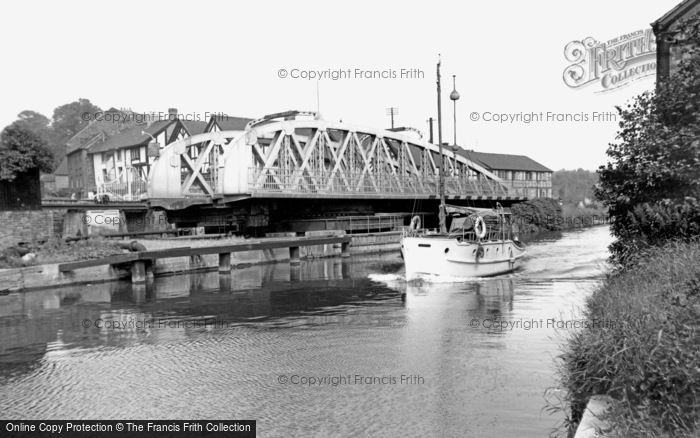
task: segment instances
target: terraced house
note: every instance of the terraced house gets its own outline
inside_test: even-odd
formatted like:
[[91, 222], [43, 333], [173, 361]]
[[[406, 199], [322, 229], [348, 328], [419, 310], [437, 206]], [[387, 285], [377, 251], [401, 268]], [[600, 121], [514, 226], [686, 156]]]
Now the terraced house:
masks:
[[135, 125], [119, 133], [94, 144], [88, 151], [89, 163], [92, 163], [96, 192], [111, 199], [135, 200], [145, 196], [147, 189], [147, 182], [151, 164], [161, 148], [175, 141], [204, 132], [206, 122], [179, 120], [176, 109], [171, 109], [168, 120], [160, 120]]

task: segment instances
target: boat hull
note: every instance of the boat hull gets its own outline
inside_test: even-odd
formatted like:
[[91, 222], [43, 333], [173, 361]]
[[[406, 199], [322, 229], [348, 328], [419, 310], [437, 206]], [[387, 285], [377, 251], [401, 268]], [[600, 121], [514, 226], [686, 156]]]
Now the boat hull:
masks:
[[429, 276], [462, 278], [492, 276], [511, 272], [519, 267], [525, 253], [524, 249], [510, 240], [482, 243], [483, 253], [482, 257], [477, 257], [479, 244], [472, 242], [461, 242], [456, 239], [443, 236], [416, 236], [414, 237], [404, 237], [401, 242], [401, 250], [405, 264], [407, 280]]

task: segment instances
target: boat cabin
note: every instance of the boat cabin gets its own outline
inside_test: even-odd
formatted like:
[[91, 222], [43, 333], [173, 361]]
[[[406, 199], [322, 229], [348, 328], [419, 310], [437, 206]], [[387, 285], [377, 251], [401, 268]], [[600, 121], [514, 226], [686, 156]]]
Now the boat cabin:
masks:
[[511, 213], [504, 210], [499, 204], [495, 209], [484, 209], [458, 206], [446, 205], [446, 213], [450, 219], [449, 234], [461, 241], [478, 242], [511, 240], [518, 241], [517, 225], [513, 222]]

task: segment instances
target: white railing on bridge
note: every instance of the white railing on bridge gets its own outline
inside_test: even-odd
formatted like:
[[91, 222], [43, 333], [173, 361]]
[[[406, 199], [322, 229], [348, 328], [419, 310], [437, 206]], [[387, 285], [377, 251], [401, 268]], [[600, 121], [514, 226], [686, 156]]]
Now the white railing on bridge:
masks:
[[101, 196], [105, 195], [114, 200], [126, 200], [124, 201], [138, 200], [147, 194], [147, 182], [139, 179], [139, 180], [127, 182], [110, 182], [97, 185], [97, 196]]

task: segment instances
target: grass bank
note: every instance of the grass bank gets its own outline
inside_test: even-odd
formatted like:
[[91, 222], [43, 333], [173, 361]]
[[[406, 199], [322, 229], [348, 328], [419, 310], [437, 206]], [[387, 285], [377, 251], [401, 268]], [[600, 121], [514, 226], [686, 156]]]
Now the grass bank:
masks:
[[643, 254], [638, 263], [609, 277], [599, 289], [590, 296], [586, 303], [585, 316], [589, 323], [588, 327], [571, 335], [561, 357], [561, 377], [564, 388], [568, 394], [565, 404], [571, 415], [572, 425], [579, 421], [588, 400], [593, 395], [606, 394], [618, 401], [610, 417], [615, 428], [608, 436], [642, 436], [681, 437], [698, 436], [700, 429], [700, 276], [700, 241], [688, 242], [672, 242]]

